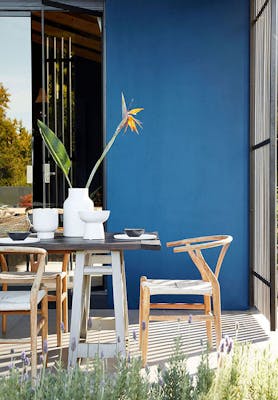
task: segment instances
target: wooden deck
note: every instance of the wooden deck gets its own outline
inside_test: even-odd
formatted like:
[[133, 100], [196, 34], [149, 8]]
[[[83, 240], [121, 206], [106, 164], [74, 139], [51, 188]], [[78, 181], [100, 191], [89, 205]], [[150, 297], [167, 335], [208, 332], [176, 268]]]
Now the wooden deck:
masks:
[[[190, 372], [194, 372], [198, 363], [202, 351], [205, 347], [206, 341], [205, 323], [201, 322], [152, 322], [150, 326], [148, 361], [150, 367], [167, 362], [172, 353], [174, 344], [174, 339], [181, 335], [182, 343], [182, 349], [187, 356], [188, 362], [188, 367]], [[270, 333], [261, 315], [255, 312], [225, 312], [222, 320], [223, 334], [235, 338], [236, 333], [235, 326], [239, 324], [238, 341], [243, 342], [245, 341], [254, 343], [255, 346], [261, 346], [266, 347], [273, 344], [278, 356], [277, 341], [277, 333]], [[69, 340], [69, 333], [63, 334], [63, 344], [61, 348], [57, 348], [56, 344], [55, 323], [55, 310], [49, 310], [49, 336], [48, 340], [49, 358], [49, 367], [61, 357], [66, 366]], [[30, 347], [26, 344], [16, 345], [0, 344], [0, 374], [6, 374], [13, 357], [13, 361], [20, 369], [22, 366], [21, 355], [22, 351], [30, 352]], [[8, 318], [8, 327], [7, 334], [10, 337], [29, 337], [28, 328], [28, 316], [16, 316]], [[139, 356], [138, 341], [138, 310], [133, 310], [129, 312], [130, 322], [129, 327], [130, 349], [130, 356]], [[114, 340], [114, 332], [99, 324], [97, 330], [90, 332], [90, 340], [97, 342], [101, 335], [101, 340], [110, 341]], [[106, 324], [110, 324], [110, 317], [113, 316], [112, 310], [96, 310], [94, 316], [107, 316]], [[216, 362], [216, 351], [211, 353], [212, 364]], [[39, 340], [39, 351], [41, 345]]]

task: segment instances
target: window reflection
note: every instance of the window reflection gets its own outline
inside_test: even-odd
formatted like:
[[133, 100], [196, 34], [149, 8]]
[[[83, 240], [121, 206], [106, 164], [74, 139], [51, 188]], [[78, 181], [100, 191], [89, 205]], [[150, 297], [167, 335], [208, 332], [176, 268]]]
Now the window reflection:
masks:
[[31, 100], [31, 22], [29, 17], [1, 17], [0, 30], [0, 50], [1, 54], [0, 73], [0, 174], [0, 206], [5, 205], [18, 207], [20, 206], [25, 207], [30, 205], [32, 197], [32, 189], [31, 184], [27, 184], [27, 175], [26, 177], [27, 165], [32, 165], [31, 154], [32, 111]]

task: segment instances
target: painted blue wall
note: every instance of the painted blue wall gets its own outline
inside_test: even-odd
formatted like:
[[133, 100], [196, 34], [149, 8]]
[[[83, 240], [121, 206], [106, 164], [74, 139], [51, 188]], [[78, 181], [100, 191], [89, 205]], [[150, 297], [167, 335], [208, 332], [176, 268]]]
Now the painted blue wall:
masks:
[[248, 181], [249, 107], [249, 0], [107, 0], [106, 11], [107, 45], [107, 136], [110, 137], [121, 118], [120, 110], [121, 92], [125, 94], [128, 103], [134, 97], [133, 106], [146, 108], [138, 116], [145, 126], [138, 136], [130, 131], [118, 138], [107, 159], [107, 173], [108, 207], [111, 211], [108, 227], [109, 231], [120, 231], [125, 227], [145, 227], [147, 231], [158, 230], [163, 246], [160, 252], [142, 251], [126, 252], [126, 262], [129, 308], [137, 308], [139, 296], [139, 279], [141, 275], [164, 278], [173, 277], [198, 276], [184, 254], [175, 255], [165, 245], [166, 241], [211, 234], [232, 234], [234, 240], [226, 256], [221, 273], [222, 309], [244, 309], [248, 307], [248, 247], [249, 243], [248, 220], [249, 185]]

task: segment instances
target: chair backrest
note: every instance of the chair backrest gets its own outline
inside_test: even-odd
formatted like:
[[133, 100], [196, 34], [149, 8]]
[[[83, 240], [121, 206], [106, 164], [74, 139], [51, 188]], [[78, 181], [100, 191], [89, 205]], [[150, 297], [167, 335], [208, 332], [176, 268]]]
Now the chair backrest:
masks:
[[[2, 265], [3, 270], [7, 272], [7, 265], [5, 255], [12, 254], [17, 254], [32, 255], [36, 254], [38, 257], [38, 264], [37, 273], [31, 288], [31, 298], [36, 295], [40, 287], [41, 281], [45, 266], [45, 260], [47, 253], [45, 249], [34, 247], [12, 246], [0, 246], [0, 261]], [[1, 284], [1, 278], [0, 281]]]
[[[233, 239], [231, 235], [215, 235], [213, 236], [207, 236], [194, 238], [190, 238], [172, 242], [167, 242], [167, 247], [174, 247], [174, 253], [187, 252], [198, 269], [201, 275], [203, 280], [217, 282], [220, 270], [222, 264], [226, 253]], [[218, 247], [223, 246], [219, 254], [214, 272], [209, 266], [203, 256], [202, 250]]]

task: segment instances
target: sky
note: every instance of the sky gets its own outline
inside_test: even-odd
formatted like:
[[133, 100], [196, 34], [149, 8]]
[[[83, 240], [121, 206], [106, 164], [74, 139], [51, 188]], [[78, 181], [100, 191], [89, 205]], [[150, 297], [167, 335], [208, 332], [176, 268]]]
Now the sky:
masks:
[[2, 17], [0, 21], [0, 80], [7, 89], [10, 94], [10, 108], [7, 113], [8, 117], [22, 120], [24, 126], [31, 132], [32, 123], [31, 86], [31, 21], [30, 17]]

